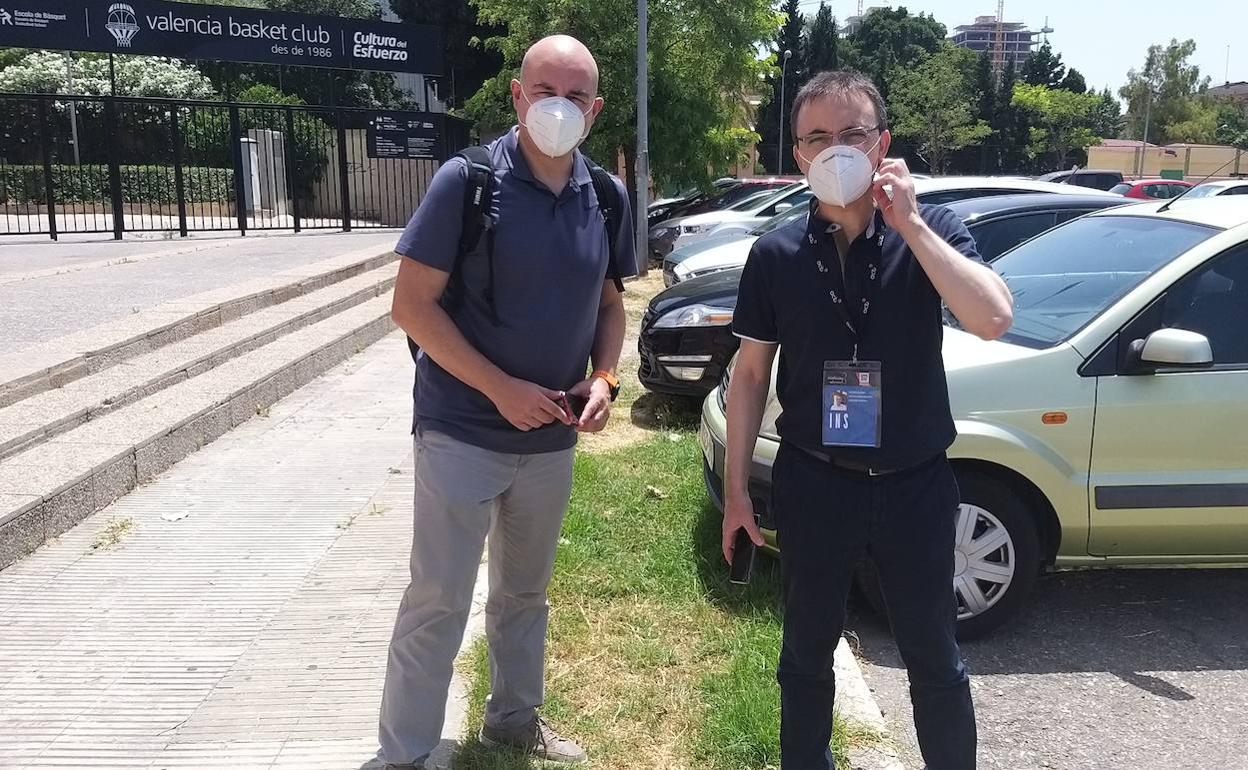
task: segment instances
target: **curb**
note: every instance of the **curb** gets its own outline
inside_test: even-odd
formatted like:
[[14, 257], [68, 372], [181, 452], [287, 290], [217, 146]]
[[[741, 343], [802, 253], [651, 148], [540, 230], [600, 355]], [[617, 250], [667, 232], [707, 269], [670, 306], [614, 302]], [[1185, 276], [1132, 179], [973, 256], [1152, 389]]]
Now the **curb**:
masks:
[[849, 752], [851, 770], [904, 770], [882, 714], [864, 678], [860, 667], [845, 637], [842, 637], [835, 651], [834, 664], [836, 683], [836, 710], [842, 717], [879, 735], [878, 741], [866, 746], [851, 745]]

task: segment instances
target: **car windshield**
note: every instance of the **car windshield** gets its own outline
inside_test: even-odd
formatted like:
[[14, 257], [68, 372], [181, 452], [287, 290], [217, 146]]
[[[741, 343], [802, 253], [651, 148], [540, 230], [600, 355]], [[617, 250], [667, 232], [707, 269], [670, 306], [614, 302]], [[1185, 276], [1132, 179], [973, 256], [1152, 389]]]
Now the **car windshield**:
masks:
[[1198, 185], [1189, 190], [1185, 196], [1185, 199], [1203, 198], [1217, 195], [1222, 189], [1213, 185]]
[[729, 208], [729, 210], [736, 211], [742, 211], [749, 210], [754, 208], [778, 194], [775, 190], [764, 190], [755, 193]]
[[1012, 291], [1015, 300], [1014, 323], [1002, 340], [1034, 348], [1047, 348], [1071, 337], [1110, 305], [1127, 294], [1161, 266], [1218, 232], [1216, 228], [1159, 218], [1119, 215], [1084, 217], [1054, 229], [1011, 250], [993, 265]]
[[1126, 183], [1120, 183], [1109, 189], [1109, 192], [1117, 194], [1124, 195], [1131, 190], [1131, 185]]
[[809, 206], [799, 204], [774, 216], [754, 229], [750, 231], [749, 235], [756, 236], [760, 236], [784, 226], [791, 222], [804, 219], [809, 211]]

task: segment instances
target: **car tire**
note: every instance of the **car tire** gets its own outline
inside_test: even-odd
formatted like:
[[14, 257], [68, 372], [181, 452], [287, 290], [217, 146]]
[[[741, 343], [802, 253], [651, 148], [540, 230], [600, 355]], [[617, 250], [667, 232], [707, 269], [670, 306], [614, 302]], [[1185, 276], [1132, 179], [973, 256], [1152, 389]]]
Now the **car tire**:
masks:
[[[957, 471], [961, 499], [955, 537], [965, 541], [955, 546], [955, 570], [954, 587], [958, 605], [957, 638], [964, 641], [983, 637], [1002, 625], [1019, 609], [1035, 585], [1041, 570], [1041, 549], [1036, 517], [1028, 500], [1007, 484], [991, 476], [973, 471]], [[868, 559], [857, 572], [858, 587], [872, 610], [886, 617], [886, 605], [874, 566]], [[977, 552], [982, 548], [991, 547], [1000, 540], [1000, 546], [985, 554]], [[977, 566], [980, 574], [992, 573], [987, 580], [974, 578]], [[978, 592], [968, 599], [967, 594], [974, 591], [967, 580], [973, 580]], [[976, 613], [970, 609], [971, 603], [980, 603], [984, 606]], [[1009, 574], [1005, 582], [995, 582], [1008, 568]]]

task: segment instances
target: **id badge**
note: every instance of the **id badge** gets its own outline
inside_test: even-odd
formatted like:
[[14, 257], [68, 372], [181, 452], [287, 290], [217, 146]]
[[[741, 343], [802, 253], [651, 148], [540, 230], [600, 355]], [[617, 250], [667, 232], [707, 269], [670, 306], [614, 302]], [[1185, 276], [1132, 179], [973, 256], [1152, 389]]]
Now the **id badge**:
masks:
[[881, 363], [874, 361], [829, 361], [824, 364], [823, 380], [822, 441], [824, 446], [870, 447], [878, 448], [881, 444], [882, 423]]

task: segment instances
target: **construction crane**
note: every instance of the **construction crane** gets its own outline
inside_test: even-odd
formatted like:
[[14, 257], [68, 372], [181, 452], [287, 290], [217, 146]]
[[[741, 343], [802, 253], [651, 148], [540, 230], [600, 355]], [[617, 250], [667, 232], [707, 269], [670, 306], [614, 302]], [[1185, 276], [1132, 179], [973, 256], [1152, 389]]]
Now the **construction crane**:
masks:
[[1005, 55], [1004, 10], [1004, 0], [998, 0], [995, 36], [994, 43], [993, 68], [995, 73], [999, 76], [1004, 69]]
[[864, 11], [864, 0], [858, 0], [857, 9], [857, 14], [860, 19], [862, 18]]

